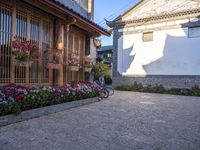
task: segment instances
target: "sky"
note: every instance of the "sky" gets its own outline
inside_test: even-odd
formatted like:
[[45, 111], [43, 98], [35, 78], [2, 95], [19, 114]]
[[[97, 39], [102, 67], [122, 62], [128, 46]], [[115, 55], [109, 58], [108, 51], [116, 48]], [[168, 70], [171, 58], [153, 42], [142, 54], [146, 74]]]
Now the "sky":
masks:
[[[95, 1], [94, 6], [95, 4], [94, 11], [94, 19], [96, 23], [104, 27], [104, 28], [108, 28], [107, 27], [105, 24], [104, 18], [106, 18], [108, 20], [112, 20], [118, 16], [120, 14], [132, 6], [138, 1], [136, 0], [93, 0]], [[112, 45], [113, 41], [112, 36], [110, 37], [101, 36], [100, 38], [102, 42], [102, 46]]]

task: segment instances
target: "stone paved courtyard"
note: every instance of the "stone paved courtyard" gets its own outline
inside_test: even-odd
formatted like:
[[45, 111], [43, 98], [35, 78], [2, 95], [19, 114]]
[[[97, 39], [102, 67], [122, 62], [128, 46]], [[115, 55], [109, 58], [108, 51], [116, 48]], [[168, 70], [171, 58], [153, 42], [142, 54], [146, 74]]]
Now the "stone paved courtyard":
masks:
[[175, 96], [167, 95], [126, 92], [117, 92], [114, 96], [106, 100], [77, 108], [46, 116], [30, 120], [0, 128], [0, 150], [136, 150], [134, 149], [145, 150], [200, 150], [200, 98], [194, 97]]

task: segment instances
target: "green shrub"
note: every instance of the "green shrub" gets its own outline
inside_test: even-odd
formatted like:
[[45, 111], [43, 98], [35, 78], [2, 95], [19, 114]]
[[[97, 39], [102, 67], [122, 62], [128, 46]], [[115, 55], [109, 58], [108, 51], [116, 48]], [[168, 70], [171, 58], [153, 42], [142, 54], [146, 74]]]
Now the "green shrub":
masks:
[[112, 85], [112, 78], [109, 76], [105, 76], [105, 84], [110, 85]]
[[21, 111], [20, 104], [17, 102], [13, 102], [8, 104], [2, 105], [0, 107], [0, 116], [8, 114], [19, 114]]
[[193, 86], [195, 87], [192, 87], [189, 93], [191, 94], [189, 95], [196, 96], [200, 96], [200, 88], [197, 86]]
[[140, 83], [139, 85], [137, 82], [133, 82], [135, 83], [131, 85], [125, 85], [119, 86], [115, 88], [116, 90], [131, 91], [145, 92], [154, 93], [170, 94], [177, 95], [194, 96], [200, 96], [200, 88], [197, 86], [193, 87], [189, 89], [184, 88], [182, 89], [178, 88], [174, 88], [166, 89], [161, 85], [156, 85], [154, 86], [150, 85], [144, 86]]

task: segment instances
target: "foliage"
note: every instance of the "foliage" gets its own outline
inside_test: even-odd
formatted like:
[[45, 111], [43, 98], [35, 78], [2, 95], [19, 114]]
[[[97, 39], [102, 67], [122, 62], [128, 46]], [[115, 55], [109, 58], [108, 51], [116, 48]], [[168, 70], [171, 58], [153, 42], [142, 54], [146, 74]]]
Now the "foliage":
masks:
[[94, 63], [92, 71], [94, 74], [94, 78], [97, 79], [98, 79], [98, 78], [101, 74], [102, 72], [105, 77], [110, 77], [111, 75], [111, 71], [109, 65], [104, 63], [102, 60], [101, 62], [97, 62], [95, 65]]
[[105, 76], [105, 84], [110, 85], [112, 85], [112, 78], [108, 76]]
[[14, 113], [18, 114], [22, 111], [31, 109], [38, 108], [51, 105], [77, 100], [99, 96], [99, 92], [100, 88], [97, 84], [93, 83], [80, 82], [76, 83], [66, 84], [65, 86], [61, 87], [46, 86], [40, 87], [30, 87], [20, 86], [13, 84], [7, 85], [0, 88], [0, 116], [3, 115]]
[[139, 85], [137, 82], [133, 82], [135, 83], [131, 85], [125, 85], [119, 86], [115, 88], [116, 90], [131, 91], [144, 92], [153, 93], [170, 94], [177, 95], [194, 96], [200, 96], [200, 88], [197, 86], [193, 87], [189, 89], [185, 88], [182, 89], [178, 88], [173, 88], [167, 89], [165, 88], [161, 85], [153, 85], [155, 86], [150, 85], [144, 86], [140, 83]]

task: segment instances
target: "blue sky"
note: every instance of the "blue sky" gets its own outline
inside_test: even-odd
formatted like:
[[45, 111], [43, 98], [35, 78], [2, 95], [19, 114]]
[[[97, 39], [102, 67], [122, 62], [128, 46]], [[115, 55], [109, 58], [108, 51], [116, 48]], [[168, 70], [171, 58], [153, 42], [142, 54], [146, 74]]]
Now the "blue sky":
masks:
[[[138, 0], [94, 0], [95, 2], [94, 12], [95, 18], [94, 18], [96, 23], [100, 24], [101, 26], [105, 27], [105, 22], [102, 20], [105, 18], [109, 19], [107, 20], [111, 20], [113, 19], [121, 13], [129, 8], [134, 5], [137, 1]], [[102, 45], [104, 46], [108, 45], [112, 45], [112, 37], [105, 37], [103, 36], [99, 38], [102, 40]]]

